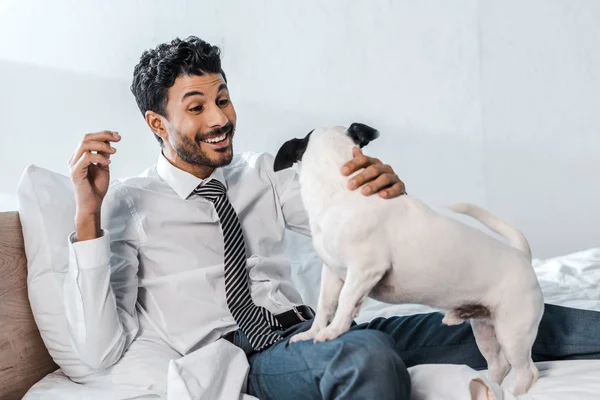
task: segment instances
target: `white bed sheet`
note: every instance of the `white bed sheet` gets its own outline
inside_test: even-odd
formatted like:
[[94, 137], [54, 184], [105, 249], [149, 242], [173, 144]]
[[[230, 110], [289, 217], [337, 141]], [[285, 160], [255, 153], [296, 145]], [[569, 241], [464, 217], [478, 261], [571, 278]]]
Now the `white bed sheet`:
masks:
[[[539, 278], [547, 303], [592, 310], [600, 311], [600, 247], [548, 260], [534, 260], [534, 267]], [[487, 381], [486, 371], [478, 372], [464, 366], [446, 365], [421, 365], [410, 369], [413, 386], [412, 400], [494, 399], [499, 400], [515, 400], [511, 394]], [[541, 373], [540, 379], [527, 395], [520, 396], [517, 400], [600, 400], [600, 360], [581, 361], [560, 361], [537, 363]], [[117, 392], [99, 389], [84, 388], [72, 382], [61, 371], [49, 375], [35, 385], [24, 398], [25, 400], [44, 399], [78, 400], [84, 398], [92, 400], [107, 399], [156, 399], [158, 396], [125, 390]], [[308, 304], [315, 307], [318, 296], [320, 274], [318, 260], [307, 239], [295, 235], [290, 241], [289, 254], [293, 261], [294, 281]], [[357, 320], [361, 322], [380, 316], [406, 315], [433, 311], [427, 307], [416, 305], [388, 305], [369, 299], [365, 304]], [[507, 388], [512, 387], [513, 377], [510, 373], [503, 386]], [[479, 381], [487, 383], [491, 390], [485, 390]]]
[[[600, 396], [600, 361], [594, 360], [580, 360], [576, 361], [563, 361], [541, 362], [536, 364], [540, 371], [540, 379], [530, 390], [527, 394], [515, 397], [510, 391], [515, 382], [513, 372], [510, 373], [501, 388], [489, 381], [486, 374], [475, 371], [465, 366], [445, 365], [421, 365], [410, 369], [413, 386], [412, 400], [562, 400], [598, 400]], [[471, 386], [478, 381], [482, 382], [479, 393], [470, 393]]]

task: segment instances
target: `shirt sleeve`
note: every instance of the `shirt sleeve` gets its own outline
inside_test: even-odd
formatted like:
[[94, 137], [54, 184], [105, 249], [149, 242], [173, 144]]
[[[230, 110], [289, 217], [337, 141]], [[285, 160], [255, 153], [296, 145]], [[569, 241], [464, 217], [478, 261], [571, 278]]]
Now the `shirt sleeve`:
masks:
[[102, 230], [102, 237], [77, 243], [74, 231], [68, 238], [69, 254], [69, 270], [64, 282], [64, 301], [71, 342], [77, 355], [86, 365], [95, 370], [103, 370], [117, 362], [136, 336], [139, 328], [136, 310], [137, 292], [138, 251], [140, 242], [135, 225], [134, 214], [131, 203], [126, 201], [120, 193], [118, 186], [110, 187], [103, 209], [103, 224], [109, 227]]
[[273, 170], [274, 158], [271, 154], [264, 153], [263, 158], [263, 167], [268, 173], [272, 181], [281, 205], [287, 228], [293, 231], [301, 234], [307, 236], [311, 235], [308, 216], [302, 200], [298, 173], [291, 168], [284, 169], [276, 172]]

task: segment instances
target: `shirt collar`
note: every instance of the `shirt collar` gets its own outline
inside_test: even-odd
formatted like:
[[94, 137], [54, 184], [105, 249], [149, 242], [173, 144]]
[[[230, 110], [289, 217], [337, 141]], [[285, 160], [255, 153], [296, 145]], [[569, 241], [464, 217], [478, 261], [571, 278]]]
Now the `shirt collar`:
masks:
[[211, 179], [217, 179], [227, 187], [227, 183], [224, 176], [222, 168], [215, 168], [212, 174], [207, 179], [202, 179], [195, 176], [172, 165], [166, 158], [161, 151], [158, 158], [157, 165], [157, 174], [184, 200], [188, 198], [195, 188]]

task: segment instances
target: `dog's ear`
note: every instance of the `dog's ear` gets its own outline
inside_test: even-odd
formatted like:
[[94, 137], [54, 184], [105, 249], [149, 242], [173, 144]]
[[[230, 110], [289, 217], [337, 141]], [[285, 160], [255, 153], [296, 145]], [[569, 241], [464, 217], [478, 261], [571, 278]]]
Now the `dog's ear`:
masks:
[[275, 158], [274, 165], [274, 171], [278, 171], [287, 168], [292, 167], [294, 163], [302, 160], [303, 155], [306, 150], [310, 136], [313, 131], [311, 131], [305, 138], [301, 139], [295, 138], [284, 143], [279, 150]]
[[362, 148], [370, 142], [378, 137], [379, 137], [379, 132], [375, 129], [364, 124], [360, 123], [354, 123], [350, 125], [347, 131], [348, 136], [353, 140], [355, 144]]

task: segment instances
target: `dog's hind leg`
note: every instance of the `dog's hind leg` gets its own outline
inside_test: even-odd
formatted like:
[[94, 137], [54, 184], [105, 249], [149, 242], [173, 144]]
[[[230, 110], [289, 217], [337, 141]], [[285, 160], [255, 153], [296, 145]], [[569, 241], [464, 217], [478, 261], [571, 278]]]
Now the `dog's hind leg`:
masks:
[[[537, 304], [543, 301], [539, 293], [540, 300], [534, 299], [531, 303], [531, 307], [524, 307], [523, 304], [527, 304], [526, 299], [521, 298], [518, 304], [512, 304], [509, 309], [498, 310], [498, 314], [504, 317], [494, 319], [494, 327], [496, 332], [496, 336], [502, 348], [505, 355], [515, 372], [516, 378], [516, 383], [513, 392], [515, 396], [521, 395], [527, 392], [534, 383], [538, 379], [539, 373], [531, 357], [532, 347], [538, 332], [538, 327], [543, 309], [543, 303]], [[536, 297], [535, 293], [531, 297]]]
[[478, 348], [487, 362], [488, 366], [488, 374], [490, 379], [497, 384], [501, 384], [510, 369], [510, 365], [497, 339], [495, 330], [491, 321], [487, 319], [472, 319], [471, 324]]
[[537, 369], [531, 358], [531, 345], [533, 342], [529, 337], [515, 336], [511, 334], [507, 336], [502, 332], [498, 332], [499, 338], [507, 358], [515, 371], [516, 377], [516, 383], [512, 393], [517, 396], [527, 393], [527, 392], [537, 379], [539, 374]]
[[373, 288], [382, 278], [387, 270], [387, 266], [383, 266], [375, 264], [361, 265], [363, 264], [355, 264], [353, 265], [348, 265], [348, 270], [346, 278], [339, 297], [339, 302], [337, 311], [330, 325], [320, 331], [315, 338], [315, 342], [320, 342], [334, 339], [349, 330], [355, 314], [359, 311], [361, 305]]
[[343, 282], [327, 265], [323, 264], [321, 278], [320, 292], [316, 314], [312, 325], [309, 330], [295, 335], [290, 338], [289, 343], [313, 339], [319, 332], [327, 326], [333, 317], [338, 306], [338, 301], [343, 284]]

